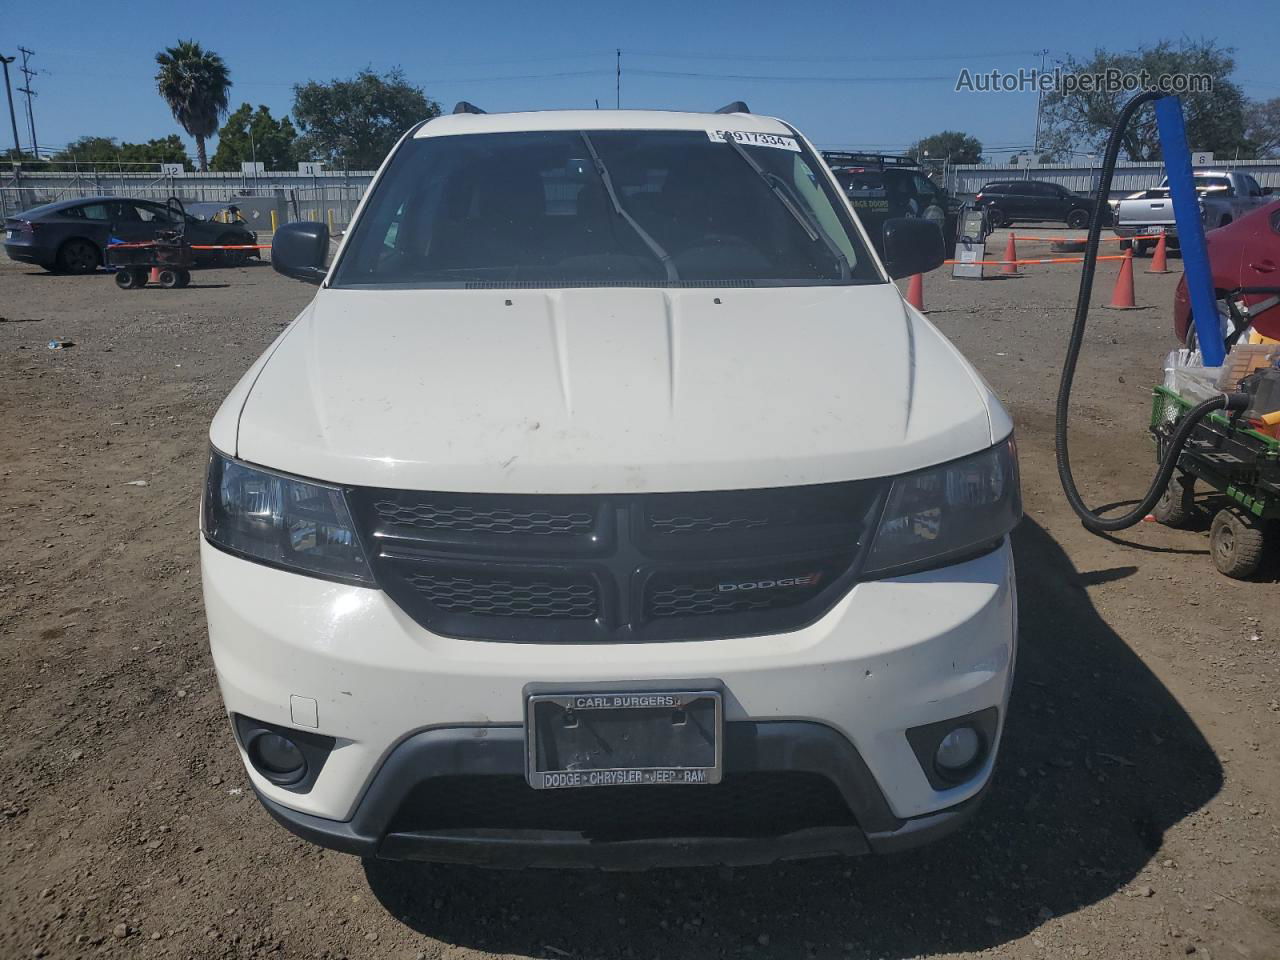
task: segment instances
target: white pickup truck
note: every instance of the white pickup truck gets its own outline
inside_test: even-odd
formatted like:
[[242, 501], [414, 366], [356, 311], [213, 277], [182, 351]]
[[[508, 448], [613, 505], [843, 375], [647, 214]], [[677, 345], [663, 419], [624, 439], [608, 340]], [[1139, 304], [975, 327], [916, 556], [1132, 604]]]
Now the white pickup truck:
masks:
[[[1194, 173], [1196, 191], [1199, 198], [1202, 221], [1206, 230], [1211, 230], [1228, 224], [1268, 201], [1272, 190], [1262, 188], [1252, 176], [1246, 173], [1221, 170], [1202, 170]], [[1115, 207], [1113, 230], [1117, 236], [1131, 239], [1139, 255], [1155, 244], [1159, 234], [1167, 235], [1170, 245], [1177, 246], [1177, 229], [1166, 177], [1158, 187], [1121, 200]]]

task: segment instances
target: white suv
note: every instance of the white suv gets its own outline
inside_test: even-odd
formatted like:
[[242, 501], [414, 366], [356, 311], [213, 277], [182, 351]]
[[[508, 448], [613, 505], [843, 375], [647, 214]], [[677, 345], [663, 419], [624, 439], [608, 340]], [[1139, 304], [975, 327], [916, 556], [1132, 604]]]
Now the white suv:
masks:
[[1022, 513], [1011, 421], [982, 379], [889, 281], [941, 262], [941, 234], [926, 220], [888, 221], [883, 264], [814, 148], [787, 123], [746, 113], [574, 111], [487, 115], [466, 106], [410, 130], [384, 163], [332, 260], [323, 224], [291, 224], [275, 234], [272, 262], [279, 272], [320, 283], [316, 297], [248, 372], [215, 415], [201, 521], [204, 595], [217, 678], [250, 779], [264, 806], [286, 827], [318, 844], [367, 856], [514, 865], [740, 864], [795, 857], [897, 850], [949, 833], [973, 812], [991, 775], [1009, 694], [1016, 644], [1015, 583], [1008, 535]]

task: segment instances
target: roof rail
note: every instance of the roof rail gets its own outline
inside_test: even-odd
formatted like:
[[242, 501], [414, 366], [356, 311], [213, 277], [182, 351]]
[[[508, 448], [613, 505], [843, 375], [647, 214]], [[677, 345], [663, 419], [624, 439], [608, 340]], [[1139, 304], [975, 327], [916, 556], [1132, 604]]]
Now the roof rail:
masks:
[[721, 114], [727, 114], [738, 113], [749, 114], [751, 112], [745, 102], [738, 100], [725, 105], [714, 112]]
[[844, 151], [822, 151], [821, 155], [828, 165], [834, 165], [838, 164], [851, 165], [878, 164], [883, 167], [919, 167], [920, 163], [914, 158], [898, 155]]
[[457, 102], [452, 112], [454, 114], [485, 114], [486, 111], [465, 100]]

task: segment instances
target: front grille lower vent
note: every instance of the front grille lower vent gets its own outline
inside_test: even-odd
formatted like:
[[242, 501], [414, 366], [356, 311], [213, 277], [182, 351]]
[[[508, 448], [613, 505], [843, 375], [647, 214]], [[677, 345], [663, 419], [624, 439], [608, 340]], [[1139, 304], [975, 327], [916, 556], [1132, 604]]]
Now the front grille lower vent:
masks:
[[448, 576], [425, 574], [410, 574], [405, 578], [428, 602], [444, 611], [481, 616], [550, 619], [593, 619], [598, 610], [595, 585], [588, 581], [554, 583], [534, 578], [503, 578]]
[[800, 628], [825, 613], [851, 585], [882, 497], [882, 484], [872, 481], [747, 491], [601, 496], [464, 494], [355, 488], [347, 492], [379, 585], [420, 625], [445, 636], [517, 642], [584, 643], [675, 641], [784, 632]]
[[433, 777], [423, 781], [406, 798], [389, 827], [392, 832], [479, 831], [564, 831], [601, 843], [662, 838], [723, 837], [764, 838], [812, 828], [855, 826], [856, 820], [833, 781], [815, 772], [771, 772], [727, 773], [720, 785], [641, 785], [607, 789], [607, 798], [597, 790], [533, 790], [520, 775], [470, 775]]

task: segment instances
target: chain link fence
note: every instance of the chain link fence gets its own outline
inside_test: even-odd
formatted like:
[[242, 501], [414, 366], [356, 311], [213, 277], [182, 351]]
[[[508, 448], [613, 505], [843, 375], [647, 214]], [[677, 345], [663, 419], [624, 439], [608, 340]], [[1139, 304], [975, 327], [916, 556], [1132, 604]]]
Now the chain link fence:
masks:
[[67, 172], [25, 172], [0, 166], [0, 216], [9, 217], [43, 204], [82, 198], [112, 196], [163, 202], [173, 195], [189, 206], [200, 204], [236, 205], [254, 230], [267, 237], [280, 224], [298, 220], [317, 220], [326, 223], [334, 234], [344, 231], [373, 176], [372, 172], [309, 175], [301, 174], [162, 174], [156, 171], [90, 170]]

